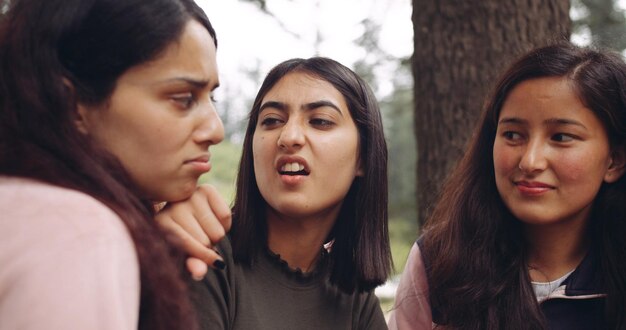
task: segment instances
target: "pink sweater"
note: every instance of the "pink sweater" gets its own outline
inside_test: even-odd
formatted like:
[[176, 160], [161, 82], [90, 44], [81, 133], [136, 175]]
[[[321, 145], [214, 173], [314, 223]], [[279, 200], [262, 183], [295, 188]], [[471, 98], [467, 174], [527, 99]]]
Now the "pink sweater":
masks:
[[133, 242], [120, 218], [107, 207], [89, 196], [82, 193], [30, 180], [0, 176], [0, 329], [136, 329], [138, 321], [140, 285], [138, 264]]
[[395, 298], [394, 309], [392, 310], [388, 324], [390, 330], [414, 330], [431, 329], [436, 326], [432, 321], [427, 279], [422, 257], [418, 245], [414, 244], [408, 257]]

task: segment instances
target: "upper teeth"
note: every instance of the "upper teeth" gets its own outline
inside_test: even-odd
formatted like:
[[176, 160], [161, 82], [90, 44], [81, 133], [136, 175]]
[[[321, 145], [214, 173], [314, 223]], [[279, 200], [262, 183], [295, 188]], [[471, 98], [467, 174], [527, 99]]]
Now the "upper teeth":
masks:
[[300, 164], [296, 162], [292, 162], [294, 163], [287, 163], [282, 166], [281, 169], [282, 172], [296, 172], [304, 170], [304, 165]]

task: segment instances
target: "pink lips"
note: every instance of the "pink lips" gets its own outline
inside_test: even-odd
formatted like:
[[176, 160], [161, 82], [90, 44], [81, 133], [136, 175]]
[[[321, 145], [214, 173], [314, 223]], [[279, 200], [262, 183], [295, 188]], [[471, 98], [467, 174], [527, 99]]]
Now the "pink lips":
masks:
[[540, 182], [519, 181], [514, 183], [521, 194], [535, 196], [540, 195], [548, 191], [549, 191], [555, 188], [550, 185]]
[[189, 165], [196, 171], [203, 173], [210, 171], [211, 168], [210, 157], [209, 155], [204, 155], [199, 157], [198, 157], [184, 162], [185, 165]]

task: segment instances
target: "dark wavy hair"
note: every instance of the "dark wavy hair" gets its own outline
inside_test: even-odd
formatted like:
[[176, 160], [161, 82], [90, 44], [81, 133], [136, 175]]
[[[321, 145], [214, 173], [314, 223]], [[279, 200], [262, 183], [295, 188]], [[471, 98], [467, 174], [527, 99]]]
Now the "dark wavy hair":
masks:
[[[568, 79], [581, 100], [600, 120], [607, 131], [612, 149], [625, 149], [626, 143], [626, 65], [619, 55], [611, 52], [579, 47], [566, 43], [559, 43], [530, 51], [514, 63], [499, 80], [485, 105], [483, 114], [466, 153], [458, 166], [450, 175], [424, 231], [422, 252], [428, 263], [427, 271], [430, 288], [430, 297], [436, 322], [453, 328], [474, 329], [542, 329], [547, 325], [537, 303], [527, 270], [525, 241], [521, 234], [522, 224], [507, 209], [501, 199], [496, 188], [492, 153], [499, 114], [506, 97], [521, 82], [538, 77], [563, 77]], [[605, 311], [607, 323], [611, 328], [626, 328], [626, 268], [624, 262], [626, 254], [626, 179], [623, 175], [618, 181], [610, 184], [604, 183], [596, 197], [588, 235], [600, 260], [600, 273], [607, 292]]]
[[235, 259], [240, 262], [251, 264], [258, 250], [267, 248], [267, 225], [264, 210], [268, 207], [257, 186], [253, 164], [252, 141], [257, 123], [262, 100], [272, 87], [286, 75], [292, 72], [301, 72], [328, 82], [343, 95], [358, 131], [359, 139], [359, 158], [363, 166], [364, 174], [353, 181], [328, 240], [334, 239], [332, 250], [329, 255], [330, 265], [330, 281], [346, 292], [370, 290], [386, 281], [391, 268], [391, 260], [388, 236], [387, 193], [387, 152], [379, 106], [369, 86], [351, 70], [336, 61], [321, 56], [307, 59], [290, 59], [276, 66], [268, 74], [259, 90], [250, 113], [237, 180], [237, 190], [233, 211], [233, 224], [231, 235]]
[[192, 329], [196, 326], [176, 252], [167, 245], [153, 221], [154, 211], [151, 202], [142, 198], [134, 184], [118, 160], [78, 131], [74, 123], [78, 102], [97, 104], [107, 102], [115, 87], [117, 79], [130, 68], [157, 58], [171, 44], [178, 40], [187, 22], [194, 19], [203, 24], [215, 41], [215, 32], [203, 11], [191, 0], [13, 0], [8, 12], [0, 18], [0, 174], [29, 178], [80, 191], [92, 196], [114, 210], [127, 227], [134, 242], [140, 266], [141, 282], [140, 329]]

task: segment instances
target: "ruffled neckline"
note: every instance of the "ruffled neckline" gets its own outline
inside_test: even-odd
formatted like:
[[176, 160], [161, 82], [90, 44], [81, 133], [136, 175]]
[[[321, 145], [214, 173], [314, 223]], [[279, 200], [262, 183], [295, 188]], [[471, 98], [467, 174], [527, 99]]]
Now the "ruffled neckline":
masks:
[[315, 268], [309, 272], [304, 272], [299, 268], [292, 268], [285, 260], [281, 258], [280, 254], [275, 253], [266, 247], [265, 250], [265, 254], [270, 263], [279, 269], [283, 273], [291, 277], [301, 281], [308, 281], [317, 278], [323, 271], [326, 267], [327, 259], [327, 253], [325, 249], [320, 249], [320, 257]]

